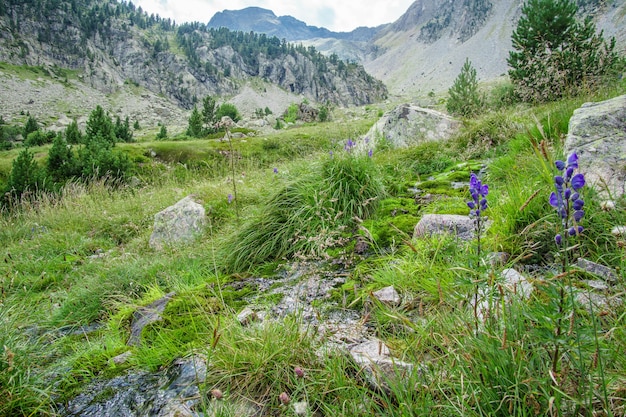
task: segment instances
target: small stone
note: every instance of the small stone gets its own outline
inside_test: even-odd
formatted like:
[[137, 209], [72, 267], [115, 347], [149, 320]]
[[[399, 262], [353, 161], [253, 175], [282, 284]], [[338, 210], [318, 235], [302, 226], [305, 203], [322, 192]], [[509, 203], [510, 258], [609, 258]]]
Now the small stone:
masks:
[[116, 365], [120, 365], [126, 363], [131, 356], [132, 358], [132, 353], [131, 351], [127, 351], [123, 353], [112, 358], [113, 363]]
[[622, 237], [626, 236], [626, 226], [616, 226], [612, 229], [611, 234], [617, 237]]
[[251, 308], [247, 307], [246, 307], [237, 315], [237, 319], [239, 323], [245, 326], [250, 324], [253, 322], [258, 320], [258, 316], [256, 314]]
[[360, 344], [351, 348], [349, 352], [356, 364], [360, 366], [367, 378], [371, 387], [377, 389], [390, 390], [389, 381], [403, 379], [413, 372], [414, 368], [413, 364], [397, 360], [391, 357], [390, 351], [386, 344], [380, 340], [375, 339]]
[[600, 206], [603, 211], [611, 211], [615, 209], [616, 207], [616, 205], [614, 201], [612, 200], [605, 200], [600, 203]]
[[529, 298], [533, 290], [533, 285], [522, 275], [517, 271], [508, 267], [507, 269], [503, 270], [501, 274], [505, 281], [505, 285], [508, 290], [514, 294], [518, 294], [521, 298], [525, 299]]
[[510, 258], [510, 254], [505, 252], [492, 252], [487, 255], [487, 261], [490, 266], [495, 267], [501, 267], [505, 265], [506, 265]]
[[297, 402], [293, 404], [294, 412], [297, 415], [307, 415], [308, 413], [308, 403], [305, 401], [300, 401], [302, 402]]
[[609, 289], [609, 287], [606, 283], [605, 281], [599, 280], [585, 280], [584, 283], [586, 284], [591, 288], [595, 290], [601, 291], [605, 291]]
[[372, 294], [376, 299], [385, 304], [392, 306], [397, 306], [401, 304], [401, 299], [398, 293], [393, 286], [389, 286], [381, 289], [377, 291]]
[[617, 281], [617, 276], [615, 272], [610, 268], [582, 258], [579, 258], [577, 262], [577, 266], [585, 271], [598, 276], [602, 278], [607, 281], [613, 282]]

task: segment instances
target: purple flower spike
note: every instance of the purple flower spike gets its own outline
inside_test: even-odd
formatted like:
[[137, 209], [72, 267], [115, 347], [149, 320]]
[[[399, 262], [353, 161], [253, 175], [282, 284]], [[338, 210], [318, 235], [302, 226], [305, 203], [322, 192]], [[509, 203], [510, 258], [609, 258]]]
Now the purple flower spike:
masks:
[[576, 212], [575, 210], [573, 217], [576, 222], [578, 222], [582, 219], [584, 215], [584, 211], [582, 210], [577, 210]]
[[582, 209], [584, 205], [584, 201], [580, 199], [574, 201], [572, 206], [575, 211], [581, 210]]
[[584, 186], [585, 184], [585, 179], [583, 174], [579, 173], [575, 175], [574, 175], [571, 182], [572, 187], [574, 190], [578, 190]]
[[556, 193], [554, 192], [552, 192], [549, 199], [549, 204], [553, 207], [557, 208], [559, 206], [559, 202], [560, 203]]
[[555, 175], [554, 180], [555, 192], [550, 193], [549, 204], [556, 209], [558, 214], [561, 219], [563, 234], [558, 233], [555, 237], [555, 241], [557, 245], [561, 245], [564, 237], [573, 237], [578, 235], [582, 232], [583, 228], [577, 224], [584, 216], [584, 202], [580, 197], [579, 191], [585, 184], [585, 179], [583, 173], [575, 173], [578, 168], [578, 157], [576, 153], [573, 153], [568, 156], [566, 163], [559, 160], [555, 162], [556, 169], [561, 172], [565, 171], [564, 175]]
[[371, 158], [372, 158], [373, 154], [373, 150], [371, 148], [368, 152], [368, 157]]
[[228, 194], [227, 198], [228, 200], [228, 204], [231, 204], [233, 200], [233, 196], [232, 194]]
[[578, 157], [576, 153], [573, 153], [568, 157], [567, 162], [567, 166], [570, 167], [578, 169]]
[[274, 167], [276, 168], [273, 168], [273, 170], [274, 174], [278, 174], [279, 170], [278, 172], [278, 168]]

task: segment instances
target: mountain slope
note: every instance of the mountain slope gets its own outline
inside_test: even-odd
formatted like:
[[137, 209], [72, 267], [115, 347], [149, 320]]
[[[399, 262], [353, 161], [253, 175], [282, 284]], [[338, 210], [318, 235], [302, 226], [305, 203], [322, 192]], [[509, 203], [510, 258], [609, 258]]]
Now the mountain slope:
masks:
[[[288, 94], [318, 102], [329, 102], [344, 106], [364, 104], [380, 100], [386, 96], [385, 87], [366, 73], [361, 66], [326, 58], [313, 49], [291, 45], [270, 37], [210, 29], [200, 23], [174, 26], [170, 20], [147, 14], [130, 3], [119, 3], [113, 0], [26, 1], [2, 0], [0, 4], [0, 60], [15, 65], [43, 66], [49, 68], [66, 68], [78, 72], [77, 80], [96, 91], [109, 95], [118, 92], [130, 83], [144, 88], [153, 95], [158, 95], [187, 110], [205, 95], [224, 97], [236, 96], [252, 79], [278, 86]], [[7, 83], [0, 83], [0, 97], [9, 97], [2, 91]]]
[[[506, 60], [511, 49], [511, 36], [521, 13], [521, 2], [514, 0], [465, 0], [457, 2], [438, 2], [434, 0], [416, 0], [400, 19], [381, 31], [372, 42], [382, 52], [364, 64], [368, 72], [385, 82], [392, 94], [404, 97], [422, 97], [431, 92], [444, 92], [449, 88], [460, 71], [465, 59], [469, 58], [475, 68], [481, 81], [489, 81], [506, 74], [508, 68]], [[594, 19], [599, 30], [604, 30], [605, 37], [615, 36], [618, 43], [618, 49], [624, 50], [626, 43], [626, 2], [621, 1], [605, 2], [594, 0], [580, 0], [581, 19], [589, 15]]]

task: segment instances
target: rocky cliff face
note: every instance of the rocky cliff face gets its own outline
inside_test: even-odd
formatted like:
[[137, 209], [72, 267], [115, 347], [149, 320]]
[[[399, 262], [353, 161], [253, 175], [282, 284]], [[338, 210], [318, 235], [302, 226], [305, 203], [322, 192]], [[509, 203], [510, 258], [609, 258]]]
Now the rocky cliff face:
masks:
[[184, 49], [179, 42], [178, 28], [167, 21], [150, 16], [130, 4], [112, 1], [78, 0], [47, 2], [35, 0], [27, 3], [11, 0], [0, 2], [0, 60], [18, 65], [53, 66], [77, 70], [83, 82], [99, 91], [110, 94], [119, 90], [122, 85], [130, 82], [176, 102], [180, 107], [189, 108], [205, 95], [232, 96], [251, 78], [260, 77], [291, 92], [319, 102], [329, 102], [343, 106], [364, 104], [385, 98], [385, 87], [366, 73], [361, 67], [316, 57], [311, 51], [293, 49], [269, 55], [242, 47], [230, 46], [212, 47], [212, 34], [200, 25], [184, 33], [184, 37], [194, 38], [193, 48]]
[[[432, 91], [442, 93], [448, 89], [460, 72], [467, 57], [477, 70], [479, 81], [491, 81], [507, 73], [508, 69], [506, 60], [511, 49], [511, 35], [521, 14], [522, 2], [515, 0], [462, 0], [454, 1], [416, 0], [401, 18], [378, 33], [372, 42], [380, 52], [364, 63], [367, 71], [385, 82], [392, 94], [404, 97], [424, 96]], [[605, 37], [615, 36], [619, 49], [624, 50], [626, 43], [626, 2], [621, 1], [607, 2], [600, 0], [578, 0], [581, 19], [591, 17], [599, 30], [603, 30]]]

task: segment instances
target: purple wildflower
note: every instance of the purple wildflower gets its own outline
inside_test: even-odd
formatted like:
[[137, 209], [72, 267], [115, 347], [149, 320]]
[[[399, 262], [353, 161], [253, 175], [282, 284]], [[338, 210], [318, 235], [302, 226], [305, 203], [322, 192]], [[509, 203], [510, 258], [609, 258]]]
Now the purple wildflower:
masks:
[[228, 194], [227, 198], [228, 200], [228, 204], [231, 204], [233, 200], [233, 196], [232, 194]]
[[278, 168], [274, 167], [273, 170], [273, 172], [274, 174], [278, 174], [279, 170], [278, 172]]
[[489, 191], [488, 185], [482, 183], [473, 172], [470, 177], [470, 186], [469, 190], [472, 200], [467, 202], [467, 204], [470, 209], [470, 215], [473, 216], [480, 217], [481, 212], [487, 209], [487, 202], [486, 197]]
[[[552, 192], [549, 198], [549, 204], [556, 209], [558, 214], [561, 219], [563, 230], [568, 232], [564, 235], [575, 236], [583, 232], [583, 227], [578, 225], [584, 215], [584, 202], [580, 197], [579, 191], [585, 184], [585, 179], [583, 173], [574, 173], [578, 168], [578, 157], [575, 152], [568, 156], [566, 163], [560, 160], [555, 162], [555, 166], [560, 174], [554, 177], [555, 192]], [[555, 242], [560, 246], [563, 241], [563, 237], [560, 233], [555, 236]]]
[[351, 152], [355, 144], [351, 139], [350, 140], [349, 138], [344, 147], [344, 150], [347, 152]]
[[369, 149], [368, 152], [368, 157], [371, 158], [372, 158], [373, 154], [373, 150], [371, 149]]
[[487, 208], [488, 205], [486, 197], [489, 193], [489, 189], [488, 185], [482, 183], [473, 172], [470, 176], [469, 192], [472, 199], [466, 203], [470, 210], [469, 215], [474, 218], [475, 232], [477, 240], [477, 253], [480, 258], [481, 246], [480, 238], [483, 231], [484, 223], [483, 217], [481, 215]]

